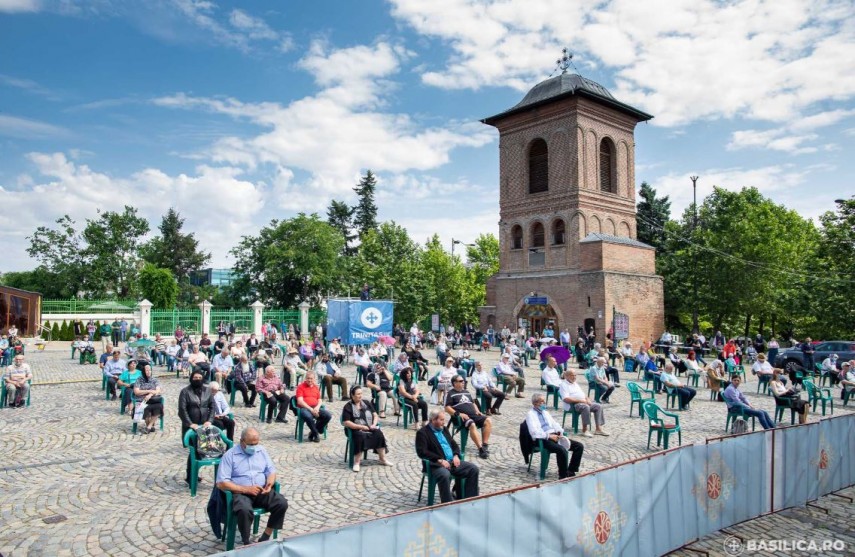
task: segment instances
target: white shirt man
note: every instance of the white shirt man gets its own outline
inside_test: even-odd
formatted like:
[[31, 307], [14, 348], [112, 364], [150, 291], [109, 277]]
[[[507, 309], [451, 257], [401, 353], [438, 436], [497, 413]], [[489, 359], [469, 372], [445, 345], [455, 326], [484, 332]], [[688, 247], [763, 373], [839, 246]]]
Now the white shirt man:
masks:
[[542, 379], [545, 384], [551, 386], [558, 388], [561, 382], [560, 375], [556, 367], [555, 359], [550, 357], [547, 361], [547, 364], [542, 371]]
[[765, 357], [760, 358], [753, 364], [752, 369], [753, 372], [758, 375], [769, 376], [773, 375], [774, 371], [770, 363], [766, 361]]
[[672, 337], [671, 333], [666, 330], [662, 335], [660, 339], [661, 342], [665, 344], [670, 344], [672, 341]]
[[233, 361], [227, 350], [223, 349], [221, 353], [215, 356], [212, 363], [213, 372], [215, 373], [215, 378], [217, 381], [221, 381], [223, 377], [227, 377], [231, 372], [233, 365]]
[[358, 367], [360, 366], [369, 369], [372, 364], [370, 357], [363, 350], [359, 350], [354, 358], [354, 364]]
[[[602, 406], [587, 397], [580, 386], [576, 382], [576, 378], [575, 371], [569, 369], [563, 373], [563, 379], [560, 383], [559, 390], [559, 394], [564, 404], [564, 411], [570, 411], [573, 409], [580, 414], [582, 422], [582, 435], [586, 437], [593, 437], [594, 434], [606, 436], [610, 434], [602, 429], [605, 422]], [[589, 430], [591, 423], [591, 414], [594, 414], [595, 424], [595, 431], [593, 435]]]

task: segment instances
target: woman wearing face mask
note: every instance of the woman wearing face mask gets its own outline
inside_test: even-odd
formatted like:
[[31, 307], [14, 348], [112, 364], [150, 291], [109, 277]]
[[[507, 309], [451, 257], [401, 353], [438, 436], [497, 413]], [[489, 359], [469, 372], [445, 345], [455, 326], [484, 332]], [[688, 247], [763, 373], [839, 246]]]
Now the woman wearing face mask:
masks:
[[143, 412], [143, 418], [145, 422], [145, 427], [141, 432], [145, 434], [155, 431], [155, 423], [158, 418], [163, 415], [163, 399], [161, 395], [161, 389], [157, 379], [152, 376], [151, 364], [144, 364], [141, 375], [134, 384], [134, 395], [138, 401], [146, 402], [146, 406]]
[[[182, 424], [181, 440], [189, 429], [196, 429], [201, 426], [206, 427], [211, 426], [211, 421], [215, 414], [214, 400], [210, 390], [203, 386], [203, 372], [195, 369], [190, 376], [190, 385], [180, 391], [178, 406], [178, 411]], [[186, 481], [189, 485], [190, 471], [190, 456], [188, 454]]]

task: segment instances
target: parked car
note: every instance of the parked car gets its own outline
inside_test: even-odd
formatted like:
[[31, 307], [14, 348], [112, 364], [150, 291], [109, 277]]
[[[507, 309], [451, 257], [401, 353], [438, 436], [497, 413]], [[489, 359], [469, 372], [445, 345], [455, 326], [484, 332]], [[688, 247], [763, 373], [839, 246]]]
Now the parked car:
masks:
[[[814, 364], [821, 364], [830, 354], [837, 354], [839, 357], [838, 363], [850, 360], [855, 359], [855, 341], [824, 341], [814, 345], [815, 352], [814, 357]], [[804, 355], [798, 345], [792, 348], [782, 349], [778, 354], [774, 363], [774, 367], [782, 368], [789, 372], [804, 368]]]

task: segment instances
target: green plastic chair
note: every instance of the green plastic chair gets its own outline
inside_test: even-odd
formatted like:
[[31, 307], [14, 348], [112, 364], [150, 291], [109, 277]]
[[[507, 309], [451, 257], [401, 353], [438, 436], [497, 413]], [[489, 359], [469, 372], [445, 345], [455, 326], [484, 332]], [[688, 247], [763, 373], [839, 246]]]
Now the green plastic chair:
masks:
[[803, 383], [808, 393], [808, 400], [809, 404], [812, 404], [812, 411], [816, 412], [817, 403], [821, 403], [822, 407], [822, 415], [825, 416], [827, 404], [829, 405], [831, 415], [833, 415], [834, 409], [834, 403], [830, 388], [822, 388], [818, 387], [810, 380], [804, 380]]
[[[650, 449], [650, 443], [653, 431], [657, 432], [657, 447], [663, 444], [666, 451], [669, 447], [669, 438], [672, 434], [677, 433], [679, 446], [681, 443], [681, 429], [678, 414], [670, 413], [662, 409], [652, 401], [645, 401], [642, 405], [643, 410], [647, 417], [649, 426], [647, 448]], [[674, 420], [674, 424], [666, 423], [664, 418], [659, 417], [660, 413]]]
[[[231, 492], [223, 490], [226, 500], [226, 520], [221, 539], [225, 540], [226, 546], [226, 550], [230, 551], [234, 549], [236, 532], [236, 518], [233, 511], [233, 497]], [[259, 529], [260, 517], [268, 511], [258, 508], [254, 508], [253, 534], [257, 534]], [[273, 488], [276, 493], [280, 493], [280, 483], [276, 481]], [[277, 539], [278, 530], [273, 531], [272, 539]]]
[[[294, 434], [299, 444], [303, 442], [303, 434], [305, 422], [297, 406], [297, 397], [293, 396], [290, 401], [290, 406], [296, 415], [295, 434]], [[327, 435], [328, 423], [322, 432], [324, 439], [327, 439]], [[320, 409], [326, 409], [323, 404]]]
[[[344, 425], [343, 417], [339, 419], [345, 433], [346, 441], [344, 461], [347, 461], [349, 468], [353, 469], [355, 454], [355, 446], [353, 442], [353, 431]], [[363, 460], [367, 459], [368, 451], [367, 449], [363, 451]]]
[[813, 375], [812, 380], [817, 379], [820, 387], [824, 387], [827, 383], [831, 384], [831, 379], [829, 373], [823, 373], [823, 368], [821, 363], [815, 363], [814, 369], [815, 373]]
[[[162, 432], [164, 428], [164, 422], [166, 403], [166, 399], [163, 395], [159, 395], [162, 396], [164, 401], [163, 404], [164, 411], [161, 415], [159, 419], [159, 428]], [[132, 420], [135, 413], [137, 402], [136, 397], [132, 396], [133, 405], [131, 413]], [[132, 434], [136, 436], [138, 423], [136, 421], [132, 421]]]
[[[400, 413], [397, 417], [396, 422], [396, 426], [400, 425], [401, 418], [403, 417], [403, 427], [406, 429], [411, 421], [415, 424], [416, 418], [413, 410], [409, 405], [405, 403], [405, 398], [400, 393], [398, 387], [400, 380], [399, 375], [394, 375], [393, 390], [394, 396], [398, 399], [399, 403]], [[418, 398], [423, 399], [421, 393]]]
[[506, 393], [508, 388], [510, 384], [505, 375], [498, 372], [498, 368], [493, 366], [492, 373], [494, 378], [499, 389]]
[[842, 393], [843, 405], [844, 407], [848, 405], [849, 398], [854, 396], [855, 394], [855, 388], [847, 388], [844, 386]]
[[[540, 458], [539, 479], [544, 480], [546, 476], [546, 472], [549, 466], [550, 454], [544, 447], [542, 439], [538, 439], [537, 442]], [[526, 459], [528, 466], [526, 470], [530, 472], [532, 462], [534, 457], [533, 451]]]
[[740, 364], [735, 366], [729, 364], [725, 360], [725, 365], [726, 371], [729, 375], [731, 381], [734, 376], [737, 375], [741, 376], [742, 380], [745, 381], [747, 380], [744, 367]]
[[469, 432], [467, 428], [463, 427], [463, 424], [459, 414], [455, 413], [456, 414], [450, 417], [451, 433], [452, 438], [460, 432], [460, 454], [462, 460], [465, 456], [466, 448], [469, 436]]
[[[8, 407], [7, 398], [7, 392], [6, 381], [0, 378], [0, 385], [3, 385], [0, 388], [0, 408]], [[30, 407], [30, 399], [32, 392], [32, 381], [31, 379], [27, 381], [30, 388], [28, 389], [27, 398], [25, 405], [26, 407]]]
[[[198, 477], [200, 469], [205, 466], [214, 466], [214, 480], [216, 481], [217, 472], [221, 457], [198, 459], [196, 453], [196, 443], [197, 435], [196, 431], [192, 429], [188, 429], [183, 439], [183, 446], [188, 449], [190, 457], [190, 465], [191, 465], [189, 489], [192, 497], [196, 497]], [[226, 437], [226, 433], [220, 429], [220, 437], [230, 449], [234, 443]]]
[[742, 418], [747, 423], [748, 419], [751, 418], [752, 431], [755, 431], [756, 427], [756, 417], [746, 415], [744, 406], [738, 405], [731, 408], [728, 408], [726, 422], [725, 431], [731, 431], [730, 428], [731, 421], [735, 423], [737, 418]]
[[573, 430], [574, 434], [578, 434], [579, 426], [579, 419], [580, 415], [575, 408], [575, 404], [570, 406], [570, 410], [564, 410], [562, 418], [562, 428], [566, 431], [566, 418], [569, 413], [572, 417], [571, 422], [571, 426]]
[[552, 396], [553, 400], [553, 406], [554, 410], [558, 410], [559, 399], [560, 397], [559, 388], [552, 385], [546, 385], [546, 399], [547, 405], [549, 402], [549, 397]]
[[758, 374], [758, 383], [756, 392], [759, 394], [763, 391], [763, 394], [772, 394], [769, 390], [769, 386], [772, 376], [767, 374]]
[[681, 400], [679, 398], [679, 393], [676, 387], [670, 387], [664, 383], [662, 385], [666, 391], [666, 408], [672, 409], [685, 410]]
[[791, 425], [795, 424], [796, 410], [793, 404], [794, 399], [788, 397], [783, 398], [776, 398], [775, 417], [776, 424], [782, 421], [785, 410], [789, 409], [791, 414]]
[[631, 417], [633, 414], [633, 407], [637, 402], [638, 406], [639, 417], [643, 419], [644, 417], [642, 409], [642, 406], [645, 401], [651, 401], [655, 402], [655, 394], [653, 390], [640, 387], [637, 383], [629, 381], [631, 382], [627, 382], [627, 388], [631, 396], [630, 415]]
[[[426, 477], [428, 482], [427, 503], [428, 506], [433, 506], [435, 502], [436, 482], [431, 472], [431, 467], [434, 466], [428, 459], [422, 459], [423, 465], [423, 471], [417, 502], [421, 500]], [[459, 490], [461, 493], [465, 493], [465, 478], [461, 478], [456, 480], [455, 481], [455, 485], [451, 492], [457, 491], [457, 483], [459, 483]], [[462, 453], [460, 456], [461, 461], [464, 461]]]
[[597, 385], [596, 379], [592, 369], [590, 369], [584, 374], [588, 382], [588, 387], [587, 396], [591, 397], [590, 396], [592, 390], [594, 392], [594, 396], [595, 402], [600, 403], [601, 393], [601, 389]]

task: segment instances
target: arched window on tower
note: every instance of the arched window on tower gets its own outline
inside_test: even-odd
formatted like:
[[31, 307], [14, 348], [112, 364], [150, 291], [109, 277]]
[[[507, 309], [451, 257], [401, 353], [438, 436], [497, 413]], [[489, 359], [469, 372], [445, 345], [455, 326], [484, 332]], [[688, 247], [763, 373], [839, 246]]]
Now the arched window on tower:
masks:
[[512, 228], [511, 235], [511, 249], [523, 249], [523, 231], [521, 226], [516, 225]]
[[600, 144], [599, 164], [600, 186], [601, 191], [613, 193], [617, 193], [616, 164], [616, 152], [614, 144], [609, 138], [603, 138]]
[[545, 243], [545, 237], [544, 228], [543, 223], [537, 222], [532, 225], [531, 232], [531, 247], [536, 248], [543, 247]]
[[538, 193], [548, 191], [548, 150], [546, 142], [541, 138], [533, 140], [529, 148], [529, 193]]
[[552, 245], [563, 245], [565, 242], [565, 224], [563, 219], [558, 219], [552, 223]]

